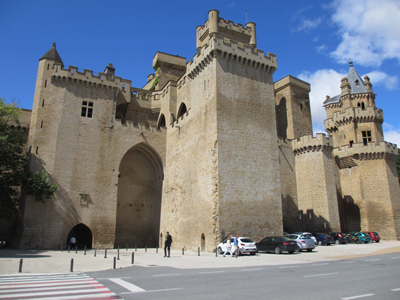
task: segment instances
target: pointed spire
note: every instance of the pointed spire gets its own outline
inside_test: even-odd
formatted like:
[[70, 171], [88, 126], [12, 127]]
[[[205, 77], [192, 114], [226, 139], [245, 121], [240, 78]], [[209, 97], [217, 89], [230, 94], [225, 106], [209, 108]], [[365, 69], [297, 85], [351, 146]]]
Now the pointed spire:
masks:
[[56, 44], [54, 41], [53, 44], [52, 48], [48, 51], [47, 51], [45, 55], [40, 58], [39, 61], [43, 60], [44, 59], [53, 60], [62, 64], [62, 67], [64, 67], [63, 61], [62, 60], [57, 50], [56, 49]]
[[354, 68], [353, 63], [350, 59], [349, 66], [350, 64], [349, 71], [347, 77], [349, 83], [351, 87], [351, 92], [352, 94], [359, 93], [366, 93], [368, 92], [364, 85], [364, 82], [361, 77]]

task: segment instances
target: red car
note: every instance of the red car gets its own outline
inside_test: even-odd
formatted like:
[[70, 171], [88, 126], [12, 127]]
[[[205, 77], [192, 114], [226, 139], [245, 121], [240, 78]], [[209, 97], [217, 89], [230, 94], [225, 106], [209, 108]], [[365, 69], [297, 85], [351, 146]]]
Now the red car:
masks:
[[372, 241], [377, 242], [381, 241], [380, 240], [380, 237], [378, 233], [377, 232], [373, 232], [365, 231], [366, 232], [362, 232], [368, 234], [371, 236]]

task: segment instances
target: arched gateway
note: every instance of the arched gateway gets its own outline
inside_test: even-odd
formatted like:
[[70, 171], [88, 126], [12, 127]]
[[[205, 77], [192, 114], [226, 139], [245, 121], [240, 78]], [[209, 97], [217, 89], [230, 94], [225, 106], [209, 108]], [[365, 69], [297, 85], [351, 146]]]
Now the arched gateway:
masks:
[[158, 246], [160, 222], [161, 200], [163, 177], [163, 169], [161, 160], [156, 151], [146, 144], [142, 143], [130, 149], [123, 157], [120, 164], [119, 172], [117, 203], [117, 216], [116, 225], [115, 246], [142, 247], [154, 247]]

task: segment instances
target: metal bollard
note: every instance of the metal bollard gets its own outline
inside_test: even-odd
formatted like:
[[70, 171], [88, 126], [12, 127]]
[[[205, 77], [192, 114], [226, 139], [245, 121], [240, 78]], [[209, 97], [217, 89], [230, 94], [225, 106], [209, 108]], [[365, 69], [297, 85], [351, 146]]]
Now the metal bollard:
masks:
[[158, 253], [158, 246], [156, 249], [156, 253]]
[[182, 248], [182, 255], [184, 255], [184, 248]]
[[94, 251], [95, 249], [94, 253], [94, 257], [96, 257], [97, 248], [95, 246], [95, 248]]
[[200, 256], [200, 247], [198, 247], [198, 256]]
[[214, 256], [218, 257], [218, 246], [216, 249], [216, 255]]
[[73, 272], [73, 269], [74, 259], [71, 259], [70, 268], [70, 272]]
[[113, 269], [116, 269], [116, 257], [114, 257], [113, 260]]
[[78, 249], [77, 245], [75, 248], [76, 254], [77, 254]]
[[19, 273], [23, 272], [22, 271], [23, 259], [20, 259], [19, 268]]
[[70, 246], [68, 246], [68, 253], [70, 253]]
[[128, 251], [128, 246], [126, 244], [126, 251]]
[[132, 252], [131, 260], [131, 264], [134, 264], [134, 252]]
[[105, 254], [104, 258], [107, 258], [107, 248], [105, 248]]
[[145, 251], [147, 254], [147, 244], [145, 247]]
[[86, 255], [86, 249], [87, 249], [85, 245], [84, 250], [84, 255]]
[[117, 251], [117, 260], [120, 260], [119, 245]]

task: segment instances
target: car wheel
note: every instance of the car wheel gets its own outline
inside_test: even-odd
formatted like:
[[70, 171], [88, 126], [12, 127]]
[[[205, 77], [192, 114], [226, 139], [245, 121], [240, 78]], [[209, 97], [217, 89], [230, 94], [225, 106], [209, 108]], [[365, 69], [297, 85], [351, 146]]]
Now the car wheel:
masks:
[[307, 249], [307, 252], [310, 252], [314, 249]]
[[257, 253], [253, 252], [250, 252], [250, 255], [255, 255]]
[[322, 241], [318, 241], [318, 245], [321, 246], [322, 245]]
[[224, 253], [221, 248], [222, 247], [218, 247], [218, 252], [219, 254], [223, 254]]
[[328, 246], [332, 245], [330, 244], [332, 243], [327, 243]]
[[340, 243], [339, 239], [338, 241], [337, 239], [335, 242], [336, 245], [339, 245]]
[[379, 241], [376, 241], [376, 243], [379, 243]]
[[293, 254], [294, 253], [293, 249], [292, 251], [288, 251], [289, 254]]
[[278, 247], [275, 248], [275, 253], [277, 254], [281, 254], [282, 252], [280, 248]]

